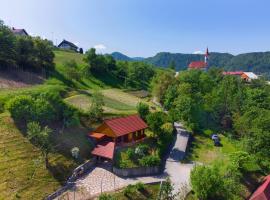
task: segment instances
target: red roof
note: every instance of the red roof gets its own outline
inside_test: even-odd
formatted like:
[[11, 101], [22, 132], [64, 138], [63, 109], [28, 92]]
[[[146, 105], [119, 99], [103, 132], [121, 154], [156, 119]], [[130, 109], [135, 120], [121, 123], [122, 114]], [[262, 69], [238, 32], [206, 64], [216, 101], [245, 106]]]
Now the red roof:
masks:
[[238, 75], [240, 76], [245, 72], [241, 71], [230, 71], [228, 72], [223, 72], [223, 75]]
[[266, 176], [262, 185], [260, 186], [259, 187], [253, 194], [250, 199], [251, 200], [270, 200], [270, 175]]
[[145, 129], [149, 126], [137, 115], [133, 115], [126, 117], [116, 118], [108, 120], [105, 120], [105, 124], [110, 127], [117, 137], [130, 133], [144, 129]]
[[205, 62], [203, 61], [194, 61], [190, 63], [188, 67], [191, 69], [197, 69], [206, 68], [207, 66]]
[[92, 132], [88, 134], [88, 136], [94, 138], [98, 140], [103, 139], [101, 138], [105, 137], [105, 134], [93, 132]]
[[110, 159], [113, 159], [114, 153], [115, 143], [113, 142], [106, 142], [108, 143], [98, 144], [95, 148], [91, 153], [94, 155]]

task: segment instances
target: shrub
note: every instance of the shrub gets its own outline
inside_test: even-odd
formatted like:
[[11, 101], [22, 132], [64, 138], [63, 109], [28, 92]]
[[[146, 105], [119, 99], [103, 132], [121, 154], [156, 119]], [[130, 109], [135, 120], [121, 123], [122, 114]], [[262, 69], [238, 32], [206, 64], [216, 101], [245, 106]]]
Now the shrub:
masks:
[[167, 143], [171, 142], [171, 141], [173, 138], [173, 127], [172, 123], [166, 123], [161, 126], [162, 133], [160, 135], [159, 141], [160, 139], [164, 144], [164, 142]]
[[132, 185], [128, 185], [124, 190], [123, 192], [126, 197], [128, 197], [132, 196], [135, 192], [135, 187]]
[[135, 155], [135, 152], [133, 148], [128, 148], [126, 152], [129, 159], [134, 159]]
[[139, 102], [137, 105], [137, 111], [141, 118], [145, 120], [148, 114], [150, 113], [149, 109], [149, 105], [145, 104], [146, 103]]
[[11, 116], [15, 121], [20, 122], [18, 121], [26, 122], [26, 123], [33, 120], [34, 116], [33, 110], [34, 106], [34, 101], [32, 97], [28, 95], [23, 95], [15, 97], [8, 101], [6, 108], [11, 114]]
[[72, 157], [76, 159], [78, 159], [79, 155], [79, 151], [80, 151], [78, 147], [73, 147], [71, 150]]
[[121, 160], [119, 164], [119, 167], [122, 168], [128, 168], [128, 161], [125, 160]]
[[9, 100], [6, 106], [7, 110], [11, 113], [11, 117], [17, 122], [27, 123], [31, 121], [36, 121], [43, 125], [50, 122], [54, 120], [63, 120], [65, 126], [78, 125], [80, 122], [78, 113], [76, 109], [64, 103], [60, 96], [58, 92], [47, 92], [40, 94], [35, 94], [31, 96], [29, 95], [20, 95]]
[[109, 194], [103, 193], [98, 197], [98, 200], [116, 200], [116, 198]]
[[146, 144], [140, 144], [136, 147], [135, 152], [135, 153], [138, 157], [142, 157], [147, 155], [149, 150], [149, 146]]
[[63, 118], [64, 124], [66, 127], [70, 127], [79, 125], [80, 124], [80, 120], [78, 111], [74, 108], [68, 105], [65, 105], [64, 107], [63, 114]]
[[103, 95], [101, 93], [97, 92], [96, 92], [94, 93], [93, 93], [92, 97], [92, 101], [90, 107], [88, 111], [89, 117], [93, 120], [91, 121], [96, 121], [100, 120], [103, 114], [103, 105], [104, 107]]
[[150, 156], [146, 156], [140, 159], [139, 160], [140, 165], [143, 166], [158, 166], [160, 163], [160, 158], [156, 155], [148, 155]]
[[159, 194], [158, 200], [176, 200], [178, 194], [174, 194], [173, 189], [174, 191], [174, 185], [172, 184], [170, 179], [168, 178], [167, 177], [166, 181], [162, 182], [160, 189]]
[[141, 182], [139, 182], [135, 184], [135, 188], [139, 191], [141, 191], [145, 190], [145, 185]]
[[213, 133], [213, 131], [208, 129], [203, 131], [205, 135], [210, 137]]
[[241, 151], [236, 151], [238, 152], [234, 152], [230, 154], [230, 158], [231, 162], [234, 167], [241, 172], [242, 172], [246, 171], [246, 167], [251, 161], [251, 157], [247, 152]]
[[34, 121], [37, 121], [41, 123], [47, 123], [55, 119], [56, 114], [55, 110], [53, 106], [49, 101], [42, 97], [35, 99], [34, 103], [33, 114], [34, 115], [33, 118]]

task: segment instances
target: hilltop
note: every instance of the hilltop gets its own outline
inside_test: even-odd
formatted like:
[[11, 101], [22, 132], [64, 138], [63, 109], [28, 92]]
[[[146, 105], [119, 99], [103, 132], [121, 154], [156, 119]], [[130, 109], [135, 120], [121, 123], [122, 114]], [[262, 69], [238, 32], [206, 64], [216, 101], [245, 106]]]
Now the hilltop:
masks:
[[[233, 55], [229, 53], [210, 52], [209, 63], [210, 67], [221, 67], [227, 70], [234, 70], [251, 71], [259, 73], [264, 73], [269, 75], [270, 71], [270, 52], [254, 52], [241, 54], [237, 55]], [[204, 60], [204, 55], [200, 54], [188, 54], [180, 53], [160, 52], [154, 56], [142, 59], [142, 61], [152, 64], [156, 66], [167, 68], [171, 62], [175, 63], [177, 71], [186, 69], [188, 65], [191, 61]], [[125, 55], [120, 53], [113, 53], [112, 56], [117, 60], [121, 60], [125, 59], [130, 61], [135, 60]]]

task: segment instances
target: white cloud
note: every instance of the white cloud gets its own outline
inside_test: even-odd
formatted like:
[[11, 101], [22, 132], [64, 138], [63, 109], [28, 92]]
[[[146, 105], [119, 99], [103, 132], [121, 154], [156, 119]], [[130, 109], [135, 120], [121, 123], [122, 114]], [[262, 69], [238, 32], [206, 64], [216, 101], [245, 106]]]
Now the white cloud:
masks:
[[204, 54], [203, 51], [198, 50], [198, 51], [193, 52], [193, 54]]
[[101, 51], [107, 49], [107, 47], [103, 44], [96, 44], [98, 45], [94, 45], [94, 48], [97, 50]]

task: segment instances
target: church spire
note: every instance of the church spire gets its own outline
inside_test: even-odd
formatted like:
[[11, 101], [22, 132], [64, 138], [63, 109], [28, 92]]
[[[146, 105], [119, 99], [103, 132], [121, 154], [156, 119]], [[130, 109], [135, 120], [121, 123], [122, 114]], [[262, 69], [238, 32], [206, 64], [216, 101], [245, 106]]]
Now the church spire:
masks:
[[205, 55], [205, 63], [207, 67], [208, 65], [208, 61], [209, 57], [208, 59], [209, 55], [209, 52], [208, 47], [207, 47]]

